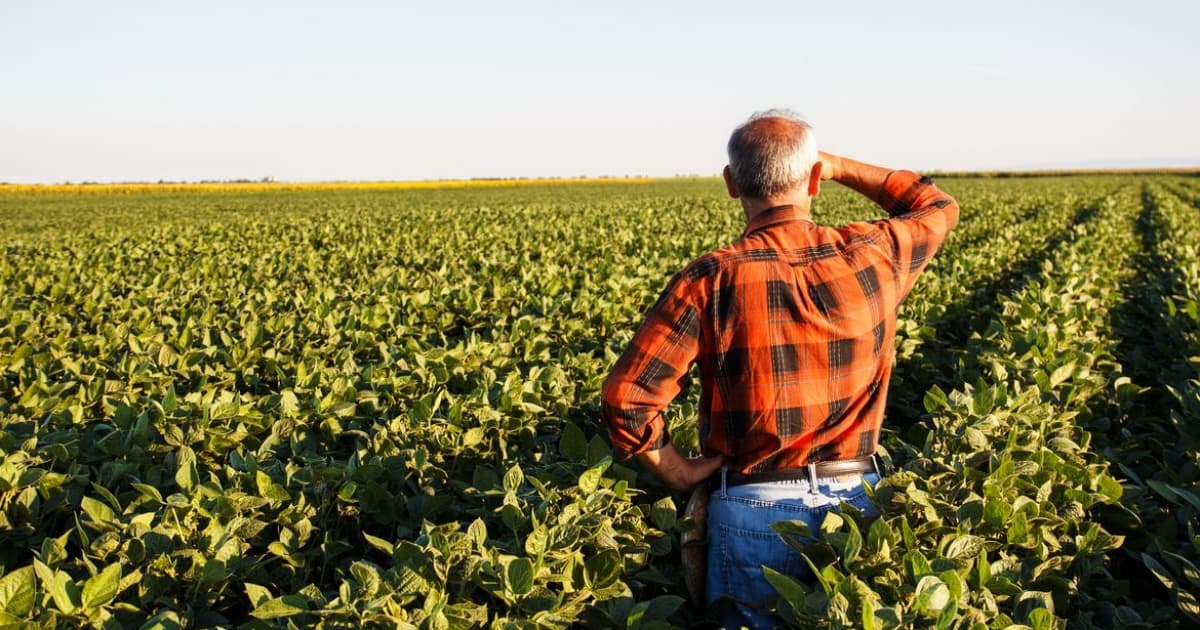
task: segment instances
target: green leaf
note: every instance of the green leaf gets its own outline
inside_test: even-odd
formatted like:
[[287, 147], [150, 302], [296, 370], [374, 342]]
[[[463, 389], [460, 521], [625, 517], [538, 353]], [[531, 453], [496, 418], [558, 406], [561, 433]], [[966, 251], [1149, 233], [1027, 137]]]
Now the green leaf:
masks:
[[590, 495], [596, 492], [599, 488], [603, 474], [607, 469], [611, 463], [611, 459], [605, 458], [581, 474], [578, 482], [578, 486], [585, 495]]
[[225, 563], [217, 559], [210, 559], [205, 562], [202, 572], [202, 577], [203, 581], [209, 584], [215, 584], [223, 581], [227, 577]]
[[843, 561], [849, 566], [858, 559], [863, 543], [863, 539], [859, 529], [854, 520], [846, 517], [845, 522], [849, 531], [845, 538], [845, 543], [842, 552]]
[[81, 601], [84, 608], [91, 608], [101, 606], [113, 600], [118, 593], [122, 574], [121, 564], [110, 564], [98, 574], [90, 578], [83, 584]]
[[91, 521], [97, 523], [113, 523], [116, 519], [116, 514], [107, 504], [87, 496], [84, 496], [81, 500], [81, 508]]
[[182, 447], [178, 453], [177, 471], [174, 478], [179, 488], [185, 492], [190, 492], [199, 482], [199, 476], [196, 465], [196, 461], [194, 451], [188, 447]]
[[872, 522], [868, 529], [867, 544], [867, 548], [870, 553], [877, 553], [881, 551], [885, 544], [890, 547], [895, 544], [895, 534], [885, 518], [876, 518]]
[[7, 612], [17, 617], [24, 617], [32, 611], [36, 598], [36, 580], [33, 566], [27, 566], [6, 574], [0, 578], [0, 610]]
[[280, 412], [286, 417], [293, 417], [297, 416], [300, 409], [300, 403], [294, 391], [290, 389], [286, 389], [280, 393]]
[[271, 595], [270, 590], [263, 586], [248, 582], [244, 582], [243, 587], [250, 602], [252, 607], [256, 608], [271, 599]]
[[903, 560], [906, 571], [911, 580], [917, 580], [933, 572], [928, 561], [920, 551], [914, 549], [905, 554]]
[[383, 553], [389, 557], [393, 556], [394, 550], [393, 544], [381, 538], [369, 534], [363, 533], [364, 540], [370, 545]]
[[471, 447], [482, 443], [485, 437], [485, 432], [483, 428], [479, 427], [472, 427], [463, 433], [462, 441], [463, 447]]
[[926, 412], [932, 413], [940, 409], [949, 409], [949, 401], [944, 391], [936, 385], [932, 385], [926, 393], [924, 399], [924, 407]]
[[1143, 563], [1168, 590], [1174, 589], [1176, 583], [1171, 573], [1159, 562], [1151, 556], [1145, 553], [1140, 553], [1139, 556]]
[[914, 596], [913, 609], [917, 612], [929, 617], [937, 617], [950, 600], [950, 591], [946, 584], [939, 578], [933, 575], [927, 575], [919, 580], [916, 587]]
[[1031, 614], [1036, 610], [1043, 609], [1052, 615], [1054, 611], [1054, 604], [1050, 593], [1038, 591], [1025, 591], [1019, 595], [1014, 613], [1015, 620], [1020, 623], [1032, 624]]
[[979, 553], [976, 559], [976, 570], [974, 573], [974, 580], [973, 584], [976, 589], [986, 588], [986, 586], [991, 577], [991, 570], [990, 563], [987, 558], [986, 548]]
[[[626, 617], [626, 628], [632, 628], [649, 629], [658, 628], [660, 623], [675, 613], [685, 600], [680, 597], [672, 595], [662, 595], [648, 601], [640, 602], [634, 605]], [[667, 629], [675, 626], [666, 625]]]
[[1176, 600], [1176, 606], [1193, 624], [1200, 624], [1200, 600], [1193, 592], [1186, 590], [1176, 590], [1174, 593]]
[[987, 590], [993, 593], [1013, 597], [1019, 596], [1022, 591], [1009, 579], [1001, 575], [992, 575], [988, 580], [986, 586]]
[[594, 590], [602, 589], [616, 582], [623, 568], [623, 564], [620, 554], [614, 549], [606, 549], [589, 558], [585, 562], [585, 574], [588, 585]]
[[656, 501], [651, 508], [651, 519], [657, 528], [664, 531], [670, 531], [675, 525], [677, 521], [677, 510], [672, 498], [668, 496]]
[[951, 602], [954, 604], [964, 600], [964, 594], [966, 587], [960, 574], [955, 570], [947, 570], [938, 573], [938, 577], [944, 582], [949, 590]]
[[901, 533], [901, 540], [905, 548], [914, 549], [917, 547], [917, 538], [910, 525], [907, 518], [899, 518]]
[[294, 616], [307, 612], [307, 602], [304, 598], [297, 595], [286, 595], [268, 600], [256, 607], [250, 614], [254, 617], [260, 619], [276, 619]]
[[534, 568], [532, 562], [527, 558], [521, 557], [513, 560], [507, 565], [505, 574], [507, 587], [515, 594], [522, 595], [527, 593], [532, 589], [534, 578]]
[[524, 549], [528, 555], [537, 557], [545, 552], [549, 543], [549, 535], [546, 526], [541, 524], [535, 524], [532, 530], [527, 534], [524, 545]]
[[1120, 500], [1124, 490], [1120, 483], [1110, 476], [1106, 474], [1102, 474], [1098, 476], [1099, 487], [1101, 494], [1114, 501]]
[[[51, 566], [57, 566], [67, 559], [66, 542], [69, 536], [69, 531], [58, 538], [47, 537], [43, 539], [41, 547], [41, 560]], [[39, 574], [39, 579], [46, 579], [40, 573]], [[38, 563], [35, 562], [35, 571]]]
[[578, 426], [571, 422], [565, 422], [563, 427], [558, 446], [560, 455], [569, 460], [576, 460], [583, 461], [587, 456], [587, 439], [584, 433]]
[[160, 504], [164, 503], [162, 495], [158, 488], [148, 484], [138, 483], [131, 483], [130, 485], [139, 491], [142, 495], [154, 500]]
[[587, 455], [587, 461], [589, 465], [594, 465], [599, 463], [606, 458], [611, 458], [612, 452], [610, 447], [606, 440], [597, 434], [592, 437], [588, 444]]
[[483, 550], [488, 540], [488, 533], [487, 526], [484, 520], [480, 518], [476, 518], [468, 527], [467, 532], [469, 538], [474, 542], [475, 546], [478, 550]]
[[988, 524], [994, 527], [1002, 527], [1008, 520], [1012, 512], [1012, 506], [1008, 503], [998, 500], [990, 500], [985, 504], [984, 515], [984, 521]]
[[361, 586], [364, 597], [372, 598], [379, 592], [382, 582], [382, 575], [379, 567], [371, 563], [359, 560], [352, 563], [350, 567], [350, 573]]
[[1024, 511], [1020, 511], [1015, 514], [1010, 523], [1007, 535], [1007, 540], [1010, 544], [1023, 547], [1028, 547], [1032, 538]]
[[872, 598], [867, 598], [862, 601], [861, 615], [861, 627], [865, 630], [880, 630], [879, 622], [875, 613], [875, 604]]
[[180, 630], [183, 626], [179, 616], [175, 611], [167, 610], [163, 610], [144, 622], [139, 628], [139, 630]]
[[274, 482], [268, 473], [260, 469], [255, 472], [255, 480], [259, 496], [273, 502], [284, 502], [289, 501], [291, 497], [286, 488], [281, 485]]
[[173, 385], [169, 385], [167, 390], [164, 395], [161, 404], [163, 408], [163, 411], [169, 414], [173, 412], [178, 406], [176, 393]]
[[946, 553], [947, 557], [955, 559], [968, 560], [974, 557], [984, 549], [984, 541], [981, 537], [972, 535], [963, 535], [957, 537], [947, 546]]
[[520, 487], [524, 479], [524, 474], [519, 465], [515, 463], [505, 474], [503, 480], [503, 488], [508, 492], [516, 492]]
[[1051, 388], [1056, 387], [1071, 377], [1075, 370], [1076, 364], [1074, 361], [1070, 361], [1054, 370], [1049, 379]]
[[38, 573], [44, 588], [48, 588], [50, 592], [55, 605], [59, 611], [70, 614], [82, 606], [81, 594], [78, 586], [65, 571], [55, 571], [43, 564], [35, 562], [35, 569]]
[[778, 594], [796, 611], [803, 610], [805, 601], [809, 592], [805, 585], [791, 577], [778, 572], [765, 565], [762, 569], [764, 576]]
[[1031, 611], [1028, 615], [1026, 621], [1032, 630], [1052, 630], [1055, 626], [1053, 614], [1048, 610], [1039, 608]]

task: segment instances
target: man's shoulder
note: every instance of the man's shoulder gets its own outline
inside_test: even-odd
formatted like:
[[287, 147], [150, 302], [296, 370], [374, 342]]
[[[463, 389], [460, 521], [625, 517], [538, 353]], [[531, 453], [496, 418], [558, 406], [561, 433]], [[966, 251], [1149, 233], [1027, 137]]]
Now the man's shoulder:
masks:
[[786, 244], [772, 243], [753, 237], [744, 237], [730, 244], [702, 255], [691, 262], [681, 271], [681, 275], [692, 281], [728, 273], [735, 273], [740, 269], [761, 264], [808, 265], [818, 263], [825, 259], [847, 254], [852, 251], [877, 242], [878, 227], [875, 221], [862, 221], [836, 226], [817, 226], [806, 232], [806, 237]]
[[691, 261], [680, 273], [686, 278], [691, 281], [715, 277], [749, 263], [778, 261], [783, 259], [783, 253], [777, 249], [765, 247], [748, 247], [744, 238], [731, 244], [709, 252]]

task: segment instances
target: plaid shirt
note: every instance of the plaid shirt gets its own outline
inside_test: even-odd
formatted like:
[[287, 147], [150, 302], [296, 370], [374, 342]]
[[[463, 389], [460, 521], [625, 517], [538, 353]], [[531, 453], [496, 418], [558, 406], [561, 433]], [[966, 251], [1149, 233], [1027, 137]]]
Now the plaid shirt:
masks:
[[768, 209], [750, 221], [740, 241], [698, 258], [673, 277], [604, 384], [601, 406], [617, 456], [623, 458], [665, 446], [670, 441], [662, 412], [677, 395], [693, 361], [698, 363], [701, 386], [699, 430], [704, 455], [725, 455], [731, 468], [747, 473], [798, 468], [809, 463], [867, 456], [876, 451], [893, 361], [897, 308], [958, 219], [958, 204], [926, 178], [905, 170], [888, 175], [878, 201], [891, 218], [836, 227], [819, 226], [801, 217], [791, 205]]

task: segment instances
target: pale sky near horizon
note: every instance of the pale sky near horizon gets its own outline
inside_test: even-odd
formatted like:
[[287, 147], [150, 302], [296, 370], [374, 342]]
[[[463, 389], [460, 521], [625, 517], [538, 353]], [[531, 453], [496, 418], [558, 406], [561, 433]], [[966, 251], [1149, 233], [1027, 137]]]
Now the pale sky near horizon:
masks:
[[898, 168], [957, 170], [1087, 166], [1200, 166], [1200, 3], [1175, 0], [1072, 2], [631, 2], [230, 2], [5, 2], [0, 16], [0, 182], [201, 180], [273, 177], [279, 180], [400, 180], [484, 177], [716, 174], [724, 164], [724, 143], [733, 127], [758, 108], [791, 107], [811, 120], [822, 148]]

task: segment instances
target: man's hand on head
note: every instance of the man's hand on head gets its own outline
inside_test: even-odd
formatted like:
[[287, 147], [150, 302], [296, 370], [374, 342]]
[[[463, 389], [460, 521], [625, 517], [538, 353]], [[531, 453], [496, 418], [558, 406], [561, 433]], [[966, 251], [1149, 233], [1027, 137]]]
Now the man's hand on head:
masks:
[[643, 452], [636, 455], [637, 460], [663, 482], [675, 491], [687, 492], [706, 479], [723, 465], [723, 457], [711, 457], [686, 458], [672, 442], [665, 446], [652, 451]]
[[839, 176], [841, 169], [841, 158], [832, 154], [820, 151], [819, 156], [821, 164], [821, 180], [828, 180], [835, 179]]

